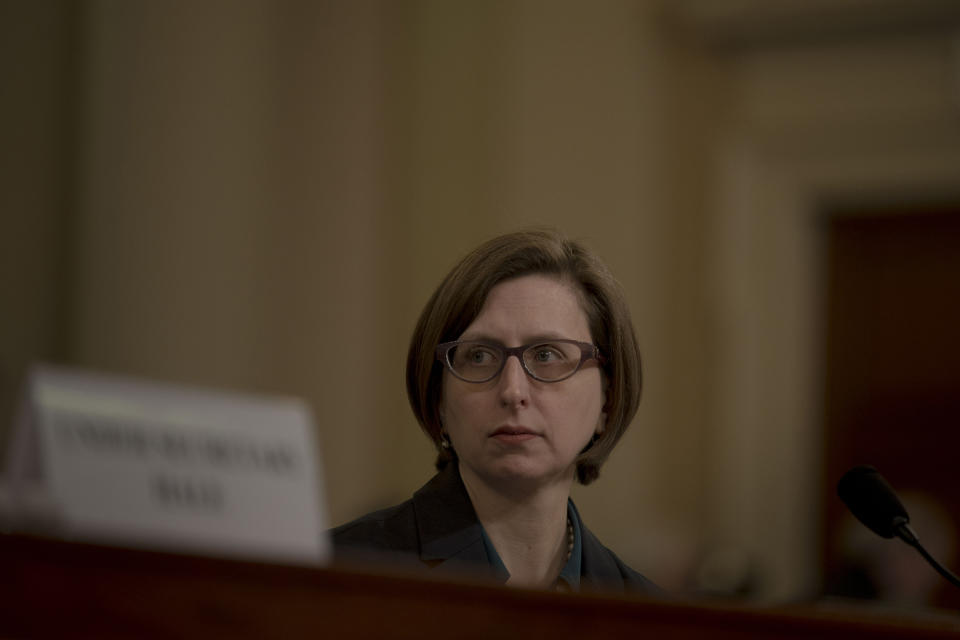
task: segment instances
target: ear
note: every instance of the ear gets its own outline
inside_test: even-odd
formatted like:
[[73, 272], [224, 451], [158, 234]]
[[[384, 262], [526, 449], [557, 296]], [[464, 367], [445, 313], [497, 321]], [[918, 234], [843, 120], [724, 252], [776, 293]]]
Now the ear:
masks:
[[608, 418], [608, 412], [611, 402], [609, 381], [605, 372], [602, 376], [602, 390], [604, 401], [597, 427], [595, 431], [596, 435], [601, 435], [606, 429]]
[[607, 424], [607, 415], [606, 411], [602, 411], [600, 414], [595, 432], [597, 436], [601, 435], [605, 432]]

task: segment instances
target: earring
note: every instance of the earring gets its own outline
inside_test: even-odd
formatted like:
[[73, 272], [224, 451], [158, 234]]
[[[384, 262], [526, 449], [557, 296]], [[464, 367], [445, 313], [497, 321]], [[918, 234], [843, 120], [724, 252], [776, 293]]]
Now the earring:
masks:
[[441, 449], [448, 450], [451, 448], [451, 443], [449, 439], [445, 433], [441, 433], [440, 442]]

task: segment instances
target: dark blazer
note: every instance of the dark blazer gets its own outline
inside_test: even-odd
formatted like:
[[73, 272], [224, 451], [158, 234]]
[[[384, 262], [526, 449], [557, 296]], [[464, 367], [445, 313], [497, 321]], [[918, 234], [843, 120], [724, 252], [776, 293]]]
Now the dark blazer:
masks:
[[[452, 463], [418, 490], [411, 499], [398, 505], [369, 514], [331, 530], [335, 559], [386, 562], [397, 564], [433, 568], [454, 573], [493, 578], [482, 536], [482, 528], [459, 474], [456, 463]], [[627, 566], [592, 534], [581, 522], [581, 590], [598, 590], [658, 594], [660, 590], [643, 576]]]

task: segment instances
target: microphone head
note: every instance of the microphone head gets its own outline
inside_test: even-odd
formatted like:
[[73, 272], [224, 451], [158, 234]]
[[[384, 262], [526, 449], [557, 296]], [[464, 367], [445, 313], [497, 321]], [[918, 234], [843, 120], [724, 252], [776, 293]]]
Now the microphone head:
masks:
[[905, 509], [891, 487], [875, 468], [865, 465], [851, 468], [840, 480], [837, 487], [838, 495], [851, 511], [863, 524], [882, 537], [891, 538], [898, 534], [897, 530], [900, 526], [909, 522], [909, 517]]

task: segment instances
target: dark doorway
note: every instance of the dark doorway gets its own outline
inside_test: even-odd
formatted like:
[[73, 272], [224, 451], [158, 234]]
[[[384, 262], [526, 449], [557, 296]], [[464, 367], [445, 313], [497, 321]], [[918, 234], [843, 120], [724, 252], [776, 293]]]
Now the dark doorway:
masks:
[[[939, 520], [928, 526], [946, 529], [955, 544], [960, 523], [960, 280], [960, 207], [925, 210], [875, 211], [833, 211], [826, 217], [827, 275], [824, 427], [825, 431], [824, 556], [828, 590], [849, 595], [866, 595], [877, 588], [855, 556], [875, 542], [851, 542], [849, 516], [834, 492], [838, 478], [849, 468], [860, 463], [876, 466], [898, 492], [902, 492], [907, 509], [927, 512], [926, 500]], [[940, 606], [958, 606], [960, 598], [941, 580], [930, 597]], [[900, 541], [876, 539], [877, 544], [901, 546], [916, 557], [914, 570], [935, 575], [920, 557]], [[943, 537], [939, 531], [923, 531], [918, 516], [913, 519], [922, 543], [925, 536]], [[882, 563], [906, 562], [881, 559]]]

